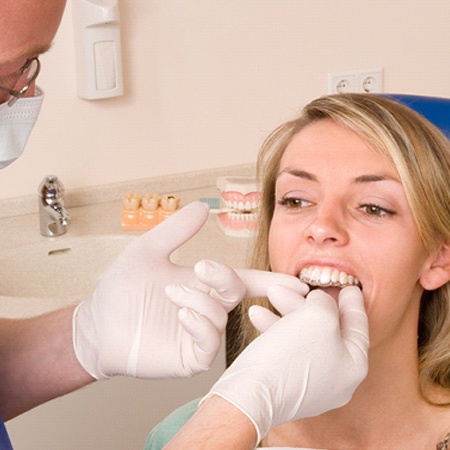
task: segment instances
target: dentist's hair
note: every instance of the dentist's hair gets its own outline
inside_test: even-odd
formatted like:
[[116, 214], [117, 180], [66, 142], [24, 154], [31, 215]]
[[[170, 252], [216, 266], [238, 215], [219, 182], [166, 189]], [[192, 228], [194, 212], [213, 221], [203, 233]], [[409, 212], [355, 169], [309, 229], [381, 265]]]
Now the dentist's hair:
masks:
[[[267, 137], [259, 154], [257, 169], [262, 195], [260, 226], [253, 252], [252, 267], [270, 271], [268, 244], [268, 236], [275, 205], [275, 185], [281, 159], [286, 148], [296, 134], [309, 124], [327, 119], [355, 132], [391, 163], [398, 173], [424, 245], [429, 253], [450, 241], [450, 142], [438, 129], [422, 116], [401, 104], [380, 95], [368, 94], [340, 94], [320, 98], [307, 105], [299, 117], [280, 126]], [[423, 394], [431, 384], [450, 389], [450, 282], [440, 288], [423, 294], [418, 327], [419, 375]], [[236, 324], [231, 323], [229, 328], [236, 338], [229, 348], [229, 360], [233, 359], [257, 334], [247, 315], [249, 306], [256, 303], [270, 307], [267, 299], [249, 299], [241, 304]]]

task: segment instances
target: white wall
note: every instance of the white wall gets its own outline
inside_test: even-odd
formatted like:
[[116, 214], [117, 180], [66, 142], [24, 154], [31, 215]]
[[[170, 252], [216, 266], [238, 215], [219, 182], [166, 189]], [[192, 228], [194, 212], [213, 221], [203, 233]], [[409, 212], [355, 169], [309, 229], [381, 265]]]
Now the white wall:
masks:
[[43, 69], [39, 82], [47, 94], [42, 113], [23, 158], [0, 173], [0, 199], [34, 194], [42, 177], [48, 173], [58, 174], [68, 189], [202, 169], [253, 162], [264, 136], [279, 123], [292, 116], [300, 107], [313, 98], [326, 93], [328, 72], [382, 66], [385, 70], [385, 91], [450, 96], [450, 2], [446, 0], [411, 0], [407, 2], [387, 0], [202, 0], [121, 0], [122, 28], [126, 94], [122, 98], [97, 101], [84, 101], [76, 97], [75, 62], [73, 44], [71, 6], [70, 1], [53, 49], [41, 58]]

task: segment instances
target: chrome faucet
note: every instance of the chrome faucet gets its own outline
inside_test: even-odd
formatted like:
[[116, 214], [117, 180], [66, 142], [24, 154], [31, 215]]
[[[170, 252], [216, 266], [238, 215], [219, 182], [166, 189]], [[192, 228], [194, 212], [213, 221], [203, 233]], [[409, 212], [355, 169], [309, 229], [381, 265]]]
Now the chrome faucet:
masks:
[[70, 213], [66, 210], [64, 202], [64, 186], [56, 176], [51, 175], [44, 178], [39, 186], [39, 205], [40, 227], [40, 233], [44, 236], [50, 237], [59, 236], [65, 234], [70, 220]]

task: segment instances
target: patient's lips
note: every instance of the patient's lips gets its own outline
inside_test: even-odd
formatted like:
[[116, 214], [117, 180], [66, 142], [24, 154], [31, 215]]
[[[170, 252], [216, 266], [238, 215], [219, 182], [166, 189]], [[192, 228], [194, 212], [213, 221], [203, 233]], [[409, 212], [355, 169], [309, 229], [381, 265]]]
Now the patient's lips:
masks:
[[352, 275], [332, 267], [322, 266], [304, 266], [299, 275], [300, 280], [312, 286], [326, 287], [333, 286], [342, 288], [348, 286], [357, 286], [361, 287], [360, 281]]

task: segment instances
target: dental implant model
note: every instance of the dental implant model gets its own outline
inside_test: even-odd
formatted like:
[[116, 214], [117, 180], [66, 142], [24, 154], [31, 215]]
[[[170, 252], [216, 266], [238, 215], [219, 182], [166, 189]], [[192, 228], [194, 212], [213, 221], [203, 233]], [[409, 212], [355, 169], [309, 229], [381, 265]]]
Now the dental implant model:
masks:
[[149, 229], [157, 225], [161, 221], [160, 216], [160, 202], [161, 198], [159, 194], [147, 194], [142, 197], [141, 201], [140, 216], [140, 225], [145, 229]]
[[132, 231], [145, 231], [150, 229], [157, 225], [166, 218], [178, 210], [180, 206], [180, 199], [176, 194], [164, 195], [162, 197], [158, 194], [146, 194], [142, 196], [137, 193], [128, 193], [123, 197], [122, 204], [122, 229]]
[[234, 237], [250, 237], [254, 235], [258, 229], [258, 221], [261, 199], [261, 193], [257, 189], [255, 177], [221, 177], [217, 179], [217, 187], [220, 193], [221, 210], [226, 211], [217, 213], [217, 222], [219, 227], [224, 234]]

